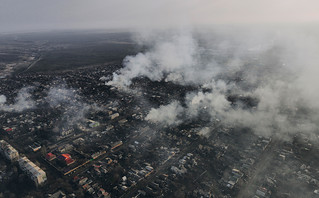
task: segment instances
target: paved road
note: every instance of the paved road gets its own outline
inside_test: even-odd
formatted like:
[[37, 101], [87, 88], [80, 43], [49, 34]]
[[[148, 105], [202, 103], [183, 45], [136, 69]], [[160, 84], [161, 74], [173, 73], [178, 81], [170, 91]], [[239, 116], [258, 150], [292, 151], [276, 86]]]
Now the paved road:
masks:
[[27, 71], [37, 63], [41, 60], [42, 60], [42, 56], [40, 55], [37, 59], [28, 66], [23, 72], [26, 72]]

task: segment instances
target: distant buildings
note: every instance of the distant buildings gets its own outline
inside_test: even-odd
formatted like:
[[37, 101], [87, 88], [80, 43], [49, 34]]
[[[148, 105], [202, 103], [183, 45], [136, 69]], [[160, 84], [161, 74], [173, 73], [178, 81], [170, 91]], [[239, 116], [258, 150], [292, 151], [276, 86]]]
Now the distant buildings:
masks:
[[26, 157], [23, 157], [19, 159], [18, 162], [21, 169], [22, 170], [32, 179], [36, 186], [38, 186], [42, 184], [47, 180], [46, 173], [40, 168], [32, 162]]
[[11, 161], [15, 161], [19, 159], [19, 154], [17, 150], [15, 149], [9, 144], [5, 141], [4, 140], [0, 140], [0, 151], [7, 159]]

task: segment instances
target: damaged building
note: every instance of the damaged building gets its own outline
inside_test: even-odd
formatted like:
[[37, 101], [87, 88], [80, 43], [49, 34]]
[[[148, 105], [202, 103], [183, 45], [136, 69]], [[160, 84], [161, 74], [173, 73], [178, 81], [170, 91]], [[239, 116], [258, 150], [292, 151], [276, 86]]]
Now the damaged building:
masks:
[[36, 186], [40, 186], [40, 185], [44, 184], [47, 179], [46, 173], [39, 167], [32, 162], [26, 157], [23, 157], [19, 159], [18, 162], [21, 169], [23, 171], [27, 174], [34, 183]]

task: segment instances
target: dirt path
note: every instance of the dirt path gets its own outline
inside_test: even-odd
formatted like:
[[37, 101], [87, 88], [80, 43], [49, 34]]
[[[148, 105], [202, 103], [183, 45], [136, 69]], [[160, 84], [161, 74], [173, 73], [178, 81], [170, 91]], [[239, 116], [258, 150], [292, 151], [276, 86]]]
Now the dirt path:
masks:
[[276, 151], [280, 142], [277, 140], [272, 140], [272, 141], [263, 152], [254, 166], [252, 171], [246, 184], [242, 186], [237, 196], [239, 198], [243, 198], [252, 197], [255, 193], [257, 188], [260, 184], [259, 181], [261, 178], [266, 176], [270, 167], [272, 161], [276, 155]]

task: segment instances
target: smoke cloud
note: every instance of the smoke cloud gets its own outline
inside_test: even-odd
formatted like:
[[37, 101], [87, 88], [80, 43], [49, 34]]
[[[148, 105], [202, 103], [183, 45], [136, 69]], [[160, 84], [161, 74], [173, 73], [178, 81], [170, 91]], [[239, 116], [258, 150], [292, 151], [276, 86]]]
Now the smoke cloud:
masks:
[[147, 120], [151, 122], [166, 126], [177, 125], [181, 123], [182, 121], [180, 117], [180, 116], [183, 111], [183, 109], [179, 103], [180, 102], [175, 101], [165, 106], [161, 106], [157, 109], [151, 109], [149, 113], [145, 118], [145, 120]]
[[75, 90], [69, 89], [64, 85], [62, 85], [58, 87], [53, 87], [48, 91], [48, 95], [46, 99], [46, 101], [48, 101], [50, 105], [50, 106], [54, 107], [58, 105], [65, 104], [69, 104], [73, 102], [76, 99]]
[[57, 108], [62, 107], [63, 111], [63, 115], [62, 119], [66, 126], [71, 126], [84, 119], [86, 114], [88, 113], [90, 109], [98, 109], [95, 104], [91, 105], [86, 103], [82, 101], [82, 98], [77, 94], [76, 90], [67, 87], [66, 85], [62, 84], [62, 85], [50, 88], [47, 95], [46, 100], [51, 107], [53, 108]]
[[132, 80], [137, 77], [146, 77], [153, 81], [169, 81], [183, 85], [195, 85], [201, 87], [197, 92], [188, 93], [185, 98], [185, 105], [181, 106], [180, 102], [174, 101], [166, 106], [151, 109], [145, 120], [166, 126], [179, 124], [186, 120], [199, 118], [202, 114], [209, 115], [211, 121], [218, 119], [225, 125], [237, 127], [249, 127], [259, 134], [270, 136], [274, 135], [286, 138], [300, 132], [315, 136], [318, 129], [319, 117], [318, 83], [319, 69], [318, 47], [319, 39], [315, 36], [317, 31], [313, 29], [307, 32], [298, 31], [294, 29], [289, 28], [278, 31], [237, 31], [236, 35], [223, 30], [213, 31], [209, 38], [207, 32], [201, 33], [193, 33], [189, 31], [184, 31], [175, 34], [155, 35], [157, 39], [151, 40], [149, 36], [144, 38], [146, 45], [153, 44], [146, 52], [126, 57], [123, 63], [124, 67], [113, 75], [113, 80], [106, 84], [119, 87], [129, 87]]
[[[197, 83], [202, 83], [208, 80], [217, 72], [218, 68], [215, 62], [211, 61], [210, 62], [206, 61], [204, 57], [202, 57], [202, 50], [196, 41], [192, 36], [191, 33], [186, 30], [175, 35], [170, 35], [163, 38], [148, 38], [143, 42], [149, 42], [148, 44], [152, 44], [153, 46], [150, 50], [144, 53], [139, 53], [134, 56], [128, 56], [123, 60], [124, 68], [113, 74], [113, 80], [106, 84], [121, 87], [130, 86], [132, 78], [143, 76], [147, 77], [153, 81], [159, 81], [166, 78], [166, 81], [171, 81], [182, 84]], [[150, 40], [155, 39], [154, 43], [150, 43]]]
[[17, 95], [13, 104], [6, 104], [7, 98], [6, 100], [6, 96], [2, 95], [0, 95], [0, 111], [13, 112], [22, 112], [22, 111], [30, 109], [35, 108], [36, 104], [31, 97], [30, 91], [32, 91], [33, 87], [24, 87], [18, 91]]
[[68, 88], [65, 84], [61, 84], [50, 88], [47, 92], [47, 96], [41, 99], [44, 103], [38, 103], [32, 99], [32, 96], [30, 92], [34, 90], [34, 87], [25, 87], [19, 90], [13, 104], [7, 104], [7, 97], [4, 95], [0, 95], [0, 111], [11, 112], [22, 112], [26, 110], [33, 109], [41, 107], [41, 104], [48, 104], [51, 108], [55, 108], [61, 110], [62, 116], [61, 118], [64, 126], [71, 126], [84, 119], [86, 114], [92, 109], [98, 110], [97, 104], [88, 104], [83, 101], [80, 95], [72, 88]]

